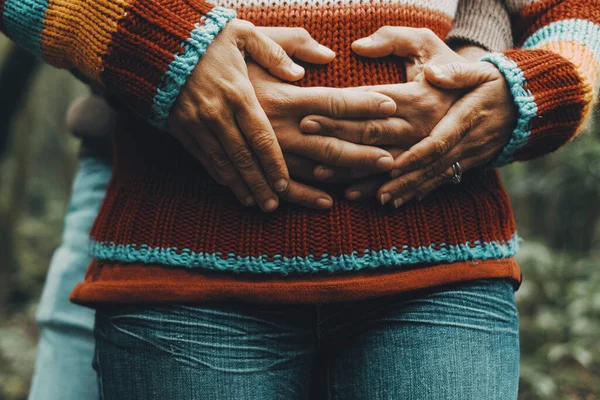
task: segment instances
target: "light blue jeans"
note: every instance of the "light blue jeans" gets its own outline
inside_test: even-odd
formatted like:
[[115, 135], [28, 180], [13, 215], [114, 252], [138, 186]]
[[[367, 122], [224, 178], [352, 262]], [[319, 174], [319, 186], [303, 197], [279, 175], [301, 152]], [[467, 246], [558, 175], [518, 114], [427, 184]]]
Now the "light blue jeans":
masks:
[[[35, 374], [30, 394], [30, 400], [97, 400], [101, 394], [103, 399], [184, 400], [318, 399], [312, 389], [325, 399], [359, 400], [396, 399], [414, 400], [459, 399], [511, 400], [517, 398], [519, 360], [518, 321], [512, 286], [504, 280], [478, 281], [411, 297], [395, 296], [365, 301], [311, 306], [270, 306], [233, 303], [214, 303], [192, 306], [145, 307], [141, 306], [104, 309], [98, 313], [96, 333], [99, 338], [94, 357], [94, 311], [69, 303], [68, 297], [75, 284], [83, 279], [88, 263], [88, 233], [103, 199], [110, 176], [110, 165], [98, 159], [83, 158], [74, 183], [71, 204], [65, 222], [63, 241], [53, 258], [38, 311], [38, 320], [41, 333]], [[94, 358], [101, 382], [91, 366]], [[103, 388], [98, 394], [98, 382]]]
[[98, 395], [96, 374], [92, 367], [94, 348], [93, 328], [94, 320], [93, 310], [70, 303], [68, 298], [73, 287], [82, 280], [90, 260], [88, 253], [88, 233], [104, 198], [111, 173], [110, 164], [95, 158], [88, 157], [80, 160], [79, 170], [73, 184], [71, 201], [65, 221], [62, 243], [53, 256], [37, 313], [37, 317], [40, 333], [35, 371], [29, 396], [29, 400], [98, 400]]
[[512, 284], [504, 280], [482, 280], [437, 290], [432, 292], [322, 305], [271, 305], [217, 302], [190, 306], [122, 306], [98, 310], [96, 318], [96, 349], [95, 364], [99, 374], [101, 400], [318, 400], [517, 400], [519, 361], [518, 321]]

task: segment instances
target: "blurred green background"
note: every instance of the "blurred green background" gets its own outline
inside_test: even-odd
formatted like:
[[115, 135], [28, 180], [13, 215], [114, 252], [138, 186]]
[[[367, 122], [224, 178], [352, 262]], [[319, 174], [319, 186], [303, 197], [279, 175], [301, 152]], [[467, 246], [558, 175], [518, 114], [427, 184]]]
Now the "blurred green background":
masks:
[[[557, 153], [531, 163], [510, 165], [503, 170], [505, 184], [512, 197], [520, 233], [524, 240], [518, 257], [524, 273], [524, 282], [517, 293], [521, 322], [522, 372], [520, 399], [556, 399], [579, 400], [600, 399], [600, 124], [592, 125], [589, 130], [573, 143]], [[64, 119], [65, 111], [72, 99], [87, 92], [86, 87], [65, 72], [35, 63], [26, 55], [14, 49], [2, 38], [0, 44], [0, 400], [25, 400], [33, 367], [37, 337], [35, 310], [52, 253], [60, 241], [63, 215], [66, 211], [72, 177], [77, 165], [77, 140], [67, 134]], [[8, 80], [4, 80], [9, 55], [14, 63]]]

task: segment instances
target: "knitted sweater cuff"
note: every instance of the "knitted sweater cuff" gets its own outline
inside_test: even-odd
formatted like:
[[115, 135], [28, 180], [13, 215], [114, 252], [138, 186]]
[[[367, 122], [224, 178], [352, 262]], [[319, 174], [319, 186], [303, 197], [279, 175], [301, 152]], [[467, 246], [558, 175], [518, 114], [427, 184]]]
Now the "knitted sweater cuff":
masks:
[[592, 103], [592, 89], [586, 85], [573, 63], [554, 52], [542, 50], [509, 50], [503, 54], [491, 53], [481, 59], [495, 65], [504, 76], [512, 94], [518, 113], [518, 120], [509, 142], [490, 166], [499, 167], [511, 162], [535, 158], [554, 151], [574, 137], [580, 129]]
[[495, 52], [502, 51], [514, 47], [509, 15], [504, 5], [502, 0], [492, 0], [487, 3], [485, 7], [481, 7], [480, 0], [461, 0], [458, 6], [457, 12], [451, 29], [446, 38], [446, 42], [458, 41], [463, 41], [480, 46], [486, 50]]
[[235, 11], [214, 6], [202, 0], [0, 0], [0, 29], [29, 51], [56, 67], [75, 70], [93, 82], [99, 84], [135, 112], [159, 128], [165, 129], [169, 113], [185, 81], [214, 38], [235, 15]]

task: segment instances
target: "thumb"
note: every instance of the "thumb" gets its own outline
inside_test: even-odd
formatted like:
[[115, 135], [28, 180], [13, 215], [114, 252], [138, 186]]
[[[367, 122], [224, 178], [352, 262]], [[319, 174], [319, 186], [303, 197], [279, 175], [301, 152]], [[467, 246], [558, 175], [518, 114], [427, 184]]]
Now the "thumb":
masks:
[[252, 32], [245, 45], [245, 49], [254, 61], [266, 69], [275, 76], [283, 80], [290, 81], [296, 81], [300, 79], [304, 76], [304, 68], [294, 62], [288, 55], [281, 46], [264, 34], [256, 30]]
[[436, 65], [427, 65], [424, 69], [424, 75], [428, 82], [440, 88], [447, 89], [463, 89], [478, 86], [490, 80], [491, 76], [487, 64], [482, 62], [471, 63], [467, 62], [453, 62], [448, 64]]
[[332, 61], [336, 55], [332, 50], [320, 44], [303, 28], [262, 27], [258, 27], [257, 30], [266, 35], [282, 47], [285, 52], [290, 56], [309, 63], [320, 64], [326, 64]]

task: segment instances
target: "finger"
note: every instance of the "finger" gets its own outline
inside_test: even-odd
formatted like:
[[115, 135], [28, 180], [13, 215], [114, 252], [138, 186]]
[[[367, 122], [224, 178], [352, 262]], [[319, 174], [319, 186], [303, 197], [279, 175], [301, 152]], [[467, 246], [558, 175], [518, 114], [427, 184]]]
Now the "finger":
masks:
[[191, 143], [187, 145], [183, 143], [186, 148], [191, 149], [197, 149], [192, 154], [201, 161], [207, 170], [212, 176], [211, 169], [220, 178], [216, 180], [226, 186], [231, 190], [241, 203], [247, 206], [251, 206], [255, 204], [254, 197], [233, 165], [230, 161], [229, 157], [219, 141], [209, 130], [209, 128], [205, 128], [200, 135], [195, 135], [187, 134], [195, 139], [195, 143]]
[[237, 104], [238, 110], [237, 109], [236, 119], [243, 134], [258, 158], [271, 187], [277, 191], [283, 191], [287, 186], [290, 179], [282, 151], [274, 131], [269, 120], [257, 99], [252, 88], [247, 88], [251, 95], [245, 96], [245, 100]]
[[315, 88], [294, 88], [292, 94], [295, 95], [298, 101], [297, 107], [302, 110], [304, 115], [312, 114], [323, 115], [336, 118], [379, 118], [393, 115], [396, 111], [396, 102], [386, 95], [372, 91], [317, 87]]
[[303, 132], [308, 133], [334, 137], [357, 144], [376, 145], [393, 145], [403, 147], [407, 149], [419, 141], [421, 137], [415, 133], [413, 127], [406, 120], [399, 118], [376, 119], [366, 120], [346, 120], [336, 119], [315, 115], [311, 115], [304, 118], [300, 123], [300, 127]]
[[301, 183], [292, 180], [286, 191], [281, 193], [281, 197], [287, 201], [296, 204], [315, 209], [322, 210], [329, 209], [333, 204], [333, 199], [325, 192]]
[[198, 147], [195, 151], [196, 158], [201, 162], [203, 166], [209, 174], [215, 181], [221, 185], [226, 186], [225, 182], [217, 172], [211, 164], [209, 160], [207, 155]]
[[477, 120], [481, 117], [478, 112], [478, 101], [476, 96], [465, 96], [456, 102], [442, 119], [433, 129], [429, 136], [425, 138], [395, 160], [392, 177], [396, 177], [406, 173], [423, 167], [440, 158], [453, 149], [460, 140], [478, 124]]
[[353, 51], [360, 55], [368, 57], [377, 58], [392, 55], [404, 57], [414, 56], [428, 58], [447, 48], [443, 41], [429, 29], [423, 28], [415, 28], [399, 26], [384, 26], [368, 37], [362, 38], [352, 43], [352, 47]]
[[269, 37], [281, 46], [286, 53], [290, 56], [306, 62], [317, 64], [325, 64], [330, 62], [334, 59], [336, 54], [330, 49], [320, 44], [314, 39], [310, 35], [307, 30], [298, 27], [292, 28], [270, 27], [258, 27], [257, 29]]
[[[225, 151], [229, 162], [233, 165], [241, 177], [252, 193], [254, 198], [263, 211], [272, 212], [278, 207], [278, 199], [264, 175], [252, 151], [248, 146], [246, 141], [242, 133], [235, 122], [237, 118], [226, 118], [220, 117], [211, 122], [214, 126], [213, 131], [222, 132], [227, 132], [227, 134], [219, 135], [218, 139]], [[225, 161], [221, 161], [220, 165], [224, 165]]]
[[397, 208], [408, 200], [413, 198], [418, 187], [430, 180], [437, 181], [441, 183], [453, 177], [452, 163], [460, 162], [462, 173], [473, 166], [462, 160], [470, 160], [470, 158], [465, 156], [467, 149], [459, 145], [446, 155], [438, 159], [422, 168], [413, 171], [387, 182], [379, 189], [378, 193], [381, 199], [388, 201], [392, 200], [392, 205]]
[[350, 201], [357, 201], [367, 199], [373, 197], [377, 194], [377, 190], [385, 183], [388, 178], [384, 176], [380, 175], [381, 176], [373, 177], [369, 178], [348, 187], [345, 192], [346, 199]]
[[313, 159], [321, 164], [332, 166], [343, 167], [363, 170], [369, 172], [389, 172], [394, 162], [390, 153], [378, 147], [361, 145], [356, 144], [340, 140], [336, 138], [311, 135], [307, 135], [302, 137], [299, 142], [290, 146], [290, 151], [298, 155]]
[[474, 87], [495, 79], [495, 67], [491, 64], [485, 62], [469, 63], [454, 62], [440, 65], [427, 65], [424, 70], [425, 78], [432, 84], [444, 89], [460, 89]]
[[[450, 165], [444, 172], [444, 173], [427, 180], [412, 190], [402, 196], [392, 200], [392, 205], [396, 208], [414, 199], [422, 200], [424, 198], [434, 190], [445, 184], [449, 184], [454, 174], [452, 167]], [[473, 157], [471, 158], [467, 158], [461, 161], [460, 162], [463, 172], [478, 164], [477, 157]]]
[[254, 29], [248, 29], [244, 37], [245, 41], [243, 48], [257, 63], [266, 69], [275, 76], [281, 79], [289, 81], [295, 81], [301, 79], [304, 75], [304, 68], [294, 62], [286, 53], [281, 46], [264, 34]]

